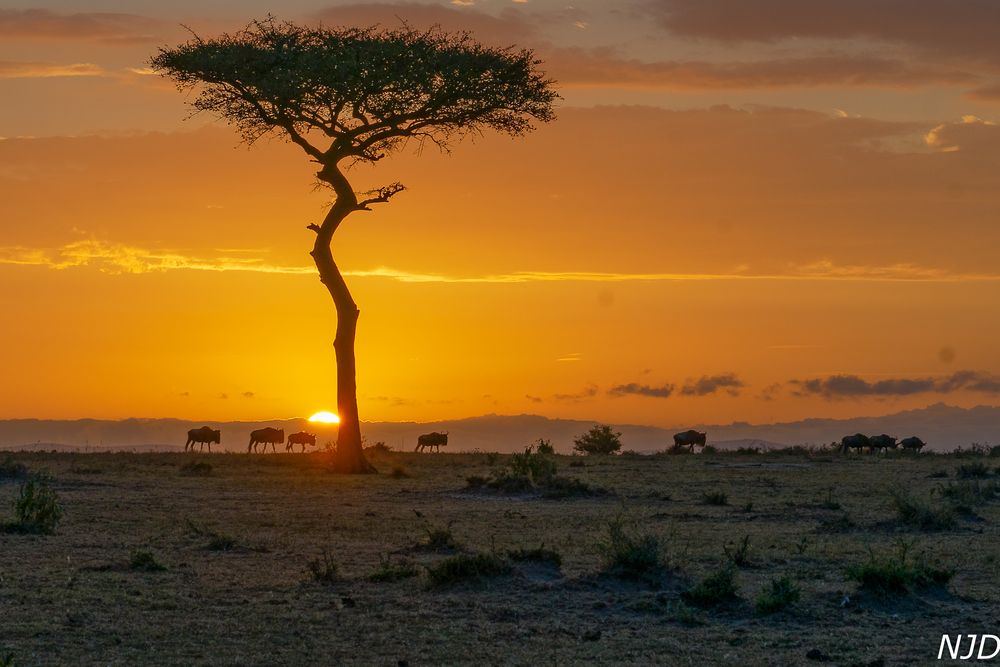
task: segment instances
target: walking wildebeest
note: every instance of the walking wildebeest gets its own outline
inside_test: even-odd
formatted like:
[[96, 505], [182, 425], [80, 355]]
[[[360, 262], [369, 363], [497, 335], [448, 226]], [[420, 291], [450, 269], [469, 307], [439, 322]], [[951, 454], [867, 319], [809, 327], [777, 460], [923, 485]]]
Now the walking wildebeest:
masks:
[[863, 448], [872, 446], [869, 437], [862, 434], [858, 433], [857, 434], [845, 436], [841, 441], [842, 452], [846, 454], [851, 448], [855, 448], [860, 452]]
[[417, 440], [417, 444], [414, 451], [419, 452], [433, 447], [435, 451], [439, 451], [439, 446], [447, 446], [448, 440], [448, 432], [438, 433], [440, 432], [432, 432], [432, 433], [420, 435]]
[[908, 450], [912, 450], [918, 453], [925, 444], [919, 437], [912, 436], [903, 439], [899, 442], [899, 446], [905, 451]]
[[211, 453], [211, 445], [213, 442], [217, 444], [221, 444], [221, 430], [214, 430], [207, 426], [196, 429], [192, 429], [188, 431], [188, 439], [185, 445], [185, 452], [190, 448], [193, 453], [194, 444], [200, 444], [200, 451], [204, 449], [204, 445], [207, 444]]
[[266, 452], [267, 445], [271, 444], [273, 450], [276, 451], [275, 445], [284, 443], [285, 437], [283, 429], [276, 429], [269, 427], [251, 431], [248, 449], [248, 454], [251, 450], [256, 452], [257, 444], [263, 444], [263, 452]]
[[692, 453], [696, 445], [703, 447], [706, 445], [706, 433], [693, 430], [690, 430], [678, 433], [673, 436], [674, 444], [674, 449], [678, 450], [686, 446]]
[[292, 451], [295, 444], [301, 444], [303, 453], [305, 451], [306, 445], [315, 446], [316, 444], [316, 436], [317, 435], [302, 431], [303, 432], [294, 433], [288, 436], [286, 447], [286, 452]]
[[896, 438], [885, 434], [881, 434], [879, 435], [871, 436], [869, 440], [873, 453], [885, 451], [886, 452], [890, 449], [895, 449], [897, 445]]

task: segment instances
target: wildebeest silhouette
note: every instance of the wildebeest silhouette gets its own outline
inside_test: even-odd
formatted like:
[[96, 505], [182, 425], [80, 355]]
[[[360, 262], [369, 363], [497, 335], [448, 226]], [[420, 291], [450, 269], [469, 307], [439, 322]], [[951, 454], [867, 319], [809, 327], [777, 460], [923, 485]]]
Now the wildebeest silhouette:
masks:
[[302, 452], [304, 452], [307, 445], [316, 446], [316, 436], [317, 435], [302, 431], [297, 433], [289, 434], [286, 445], [286, 451], [292, 451], [294, 444], [301, 444], [302, 448]]
[[274, 445], [284, 443], [285, 439], [284, 430], [267, 427], [266, 428], [255, 430], [251, 432], [248, 448], [248, 453], [251, 451], [257, 452], [257, 444], [263, 444], [263, 452], [266, 452], [267, 445], [271, 444], [273, 452], [276, 450]]
[[897, 439], [886, 434], [882, 434], [873, 436], [868, 439], [873, 452], [887, 451], [890, 449], [895, 449], [897, 445]]
[[439, 451], [439, 446], [447, 446], [448, 440], [448, 432], [438, 433], [440, 432], [432, 432], [432, 433], [420, 435], [417, 440], [417, 444], [414, 451], [422, 451], [425, 449], [434, 448], [435, 451]]
[[866, 447], [870, 447], [871, 445], [870, 439], [864, 434], [857, 433], [853, 435], [849, 435], [842, 438], [841, 443], [841, 449], [844, 454], [848, 453], [849, 449], [854, 448], [858, 450], [859, 452]]
[[899, 442], [899, 446], [903, 448], [903, 450], [912, 450], [918, 453], [925, 444], [919, 437], [912, 436], [903, 439]]
[[687, 446], [689, 450], [693, 452], [695, 445], [703, 447], [706, 445], [707, 437], [706, 433], [697, 431], [692, 429], [682, 432], [676, 433], [673, 437], [675, 449], [680, 449]]
[[221, 444], [221, 430], [213, 430], [208, 426], [204, 426], [196, 429], [190, 429], [188, 432], [188, 438], [184, 448], [186, 452], [190, 446], [192, 452], [195, 444], [200, 444], [200, 450], [204, 450], [204, 445], [207, 444], [211, 453], [211, 445], [213, 442], [217, 444]]

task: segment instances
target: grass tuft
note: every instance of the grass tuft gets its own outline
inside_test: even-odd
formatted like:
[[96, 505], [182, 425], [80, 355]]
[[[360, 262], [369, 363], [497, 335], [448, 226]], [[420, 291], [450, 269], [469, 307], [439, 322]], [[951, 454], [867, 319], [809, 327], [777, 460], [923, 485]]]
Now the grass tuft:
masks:
[[895, 553], [880, 556], [871, 551], [866, 562], [850, 567], [847, 572], [848, 578], [859, 583], [861, 589], [883, 597], [904, 596], [914, 591], [934, 588], [943, 588], [954, 575], [954, 571], [931, 566], [927, 564], [921, 558], [915, 561], [909, 558], [909, 551], [912, 544], [900, 540]]
[[768, 615], [783, 610], [799, 600], [800, 596], [800, 588], [786, 576], [778, 579], [771, 579], [769, 587], [762, 591], [755, 600], [755, 609], [759, 615]]
[[509, 562], [504, 558], [492, 552], [486, 553], [461, 553], [444, 559], [428, 568], [428, 582], [430, 587], [437, 588], [454, 585], [462, 582], [475, 581], [509, 574], [512, 568]]
[[167, 567], [157, 561], [151, 551], [138, 549], [131, 552], [129, 564], [130, 569], [149, 572], [159, 572], [166, 571]]
[[731, 567], [724, 567], [709, 575], [702, 580], [695, 586], [681, 594], [682, 599], [692, 605], [700, 607], [713, 607], [737, 600], [739, 587], [737, 582], [735, 569]]
[[38, 473], [21, 485], [18, 496], [14, 501], [15, 520], [4, 525], [6, 532], [33, 534], [53, 534], [63, 515], [63, 510], [57, 494], [49, 485], [49, 477]]
[[652, 534], [639, 532], [626, 526], [624, 518], [619, 516], [608, 523], [607, 540], [599, 545], [604, 558], [604, 571], [620, 578], [636, 579], [665, 570], [667, 566], [664, 556], [664, 549], [659, 536]]
[[508, 550], [504, 553], [509, 560], [520, 562], [532, 562], [552, 565], [557, 568], [561, 567], [562, 561], [562, 555], [553, 550], [544, 548], [544, 544], [534, 549], [529, 549], [521, 548]]
[[380, 563], [378, 568], [368, 575], [367, 579], [372, 582], [379, 583], [393, 582], [418, 576], [419, 571], [416, 565], [410, 560], [401, 560], [393, 563], [388, 556], [380, 558]]
[[8, 455], [0, 465], [0, 479], [10, 479], [8, 480], [25, 479], [28, 477], [29, 473], [27, 466], [22, 463], [15, 461]]
[[956, 524], [955, 513], [951, 507], [935, 506], [919, 499], [900, 487], [895, 487], [889, 490], [897, 515], [897, 519], [900, 524], [923, 531], [938, 531], [952, 529]]
[[198, 476], [202, 477], [211, 475], [213, 469], [210, 463], [202, 461], [190, 461], [179, 467], [178, 472], [179, 474], [187, 476]]
[[314, 581], [325, 584], [330, 584], [335, 583], [338, 579], [338, 566], [329, 553], [324, 551], [319, 557], [309, 561], [307, 565], [308, 570], [312, 576]]
[[728, 496], [725, 492], [717, 491], [709, 492], [702, 495], [702, 503], [707, 505], [720, 506], [724, 506], [728, 504]]

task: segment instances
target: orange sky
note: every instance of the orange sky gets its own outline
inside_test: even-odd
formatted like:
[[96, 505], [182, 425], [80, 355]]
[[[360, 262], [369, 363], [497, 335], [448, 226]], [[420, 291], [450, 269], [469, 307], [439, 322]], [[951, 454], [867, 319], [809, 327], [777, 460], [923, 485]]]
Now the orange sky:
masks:
[[[1000, 48], [983, 26], [996, 26], [1000, 11], [980, 2], [913, 0], [926, 10], [886, 21], [890, 0], [801, 3], [790, 0], [639, 0], [629, 3], [494, 2], [342, 6], [299, 0], [281, 18], [362, 24], [403, 18], [471, 29], [485, 41], [533, 46], [545, 60], [563, 95], [558, 120], [519, 140], [489, 136], [461, 145], [451, 155], [407, 153], [351, 173], [359, 190], [400, 179], [409, 189], [384, 207], [349, 219], [334, 244], [361, 309], [358, 346], [360, 408], [364, 420], [427, 420], [497, 412], [667, 425], [876, 414], [942, 401], [963, 405], [999, 403], [1000, 383], [997, 246]], [[298, 150], [274, 139], [246, 149], [231, 130], [201, 117], [185, 121], [184, 97], [142, 68], [157, 46], [185, 38], [178, 22], [207, 33], [236, 28], [267, 9], [259, 2], [117, 2], [96, 0], [0, 10], [0, 299], [6, 382], [0, 385], [0, 417], [163, 416], [215, 419], [300, 416], [334, 406], [333, 308], [310, 265], [308, 224], [320, 218], [329, 195], [313, 189], [312, 166]]]

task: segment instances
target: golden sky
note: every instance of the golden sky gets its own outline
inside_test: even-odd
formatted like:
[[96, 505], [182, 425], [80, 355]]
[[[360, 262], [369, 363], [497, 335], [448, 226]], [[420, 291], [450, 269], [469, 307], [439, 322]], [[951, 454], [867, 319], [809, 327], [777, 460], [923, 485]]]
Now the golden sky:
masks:
[[[519, 140], [486, 135], [447, 154], [410, 151], [350, 174], [359, 191], [400, 179], [409, 189], [381, 208], [348, 218], [333, 248], [362, 310], [358, 338], [359, 400], [363, 420], [428, 420], [494, 412], [668, 425], [879, 414], [944, 401], [960, 405], [997, 404], [1000, 393], [998, 241], [1000, 44], [992, 33], [1000, 18], [1000, 3], [912, 0], [912, 10], [900, 14], [895, 0], [638, 0], [616, 3], [477, 0], [433, 3], [351, 4], [299, 0], [284, 3], [281, 17], [302, 22], [415, 24], [471, 29], [486, 42], [535, 47], [563, 95], [556, 121]], [[265, 2], [66, 1], [1, 6], [0, 16], [0, 298], [5, 382], [0, 385], [0, 417], [175, 417], [220, 420], [302, 416], [334, 405], [333, 309], [311, 266], [309, 223], [319, 220], [330, 195], [314, 188], [313, 164], [278, 138], [246, 148], [231, 130], [207, 117], [188, 118], [184, 97], [144, 68], [155, 49], [187, 38], [181, 23], [205, 35], [237, 28], [268, 10]]]

